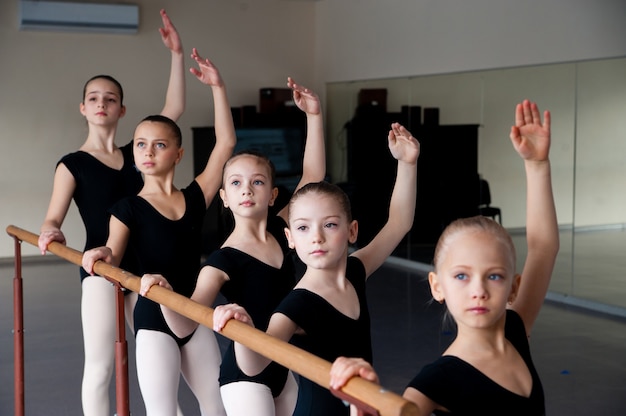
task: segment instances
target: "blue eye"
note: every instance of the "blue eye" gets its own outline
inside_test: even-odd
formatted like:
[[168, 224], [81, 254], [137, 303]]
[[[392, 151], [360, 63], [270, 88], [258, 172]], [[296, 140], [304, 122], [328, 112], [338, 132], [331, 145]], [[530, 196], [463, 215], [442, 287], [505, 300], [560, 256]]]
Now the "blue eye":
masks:
[[254, 180], [253, 183], [255, 185], [262, 185], [265, 183], [261, 180]]
[[335, 223], [327, 223], [323, 226], [326, 228], [333, 228], [337, 227], [337, 224]]
[[145, 147], [145, 144], [142, 142], [138, 142], [136, 145], [136, 147], [141, 148]]
[[467, 280], [468, 278], [468, 276], [467, 275], [463, 273], [460, 273], [454, 276], [454, 278], [458, 280]]
[[502, 280], [503, 278], [504, 277], [498, 274], [491, 274], [493, 275], [489, 275], [488, 279], [491, 280]]
[[308, 226], [302, 225], [300, 227], [299, 225], [296, 229], [299, 231], [306, 231], [307, 227]]
[[163, 143], [157, 143], [156, 146], [157, 148], [162, 149], [166, 147], [167, 146]]
[[238, 180], [233, 180], [231, 183], [231, 185], [237, 186], [240, 185], [240, 181]]

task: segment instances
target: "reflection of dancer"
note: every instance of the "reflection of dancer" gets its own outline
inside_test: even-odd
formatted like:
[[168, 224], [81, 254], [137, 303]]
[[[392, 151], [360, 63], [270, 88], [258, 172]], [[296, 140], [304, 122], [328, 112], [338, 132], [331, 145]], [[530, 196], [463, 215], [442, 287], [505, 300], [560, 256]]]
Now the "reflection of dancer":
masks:
[[[515, 274], [515, 251], [511, 238], [503, 227], [491, 219], [479, 217], [458, 220], [449, 225], [439, 239], [434, 258], [435, 270], [428, 275], [434, 299], [446, 304], [458, 327], [457, 337], [440, 358], [423, 368], [405, 390], [404, 397], [416, 403], [422, 415], [439, 414], [526, 415], [545, 415], [545, 407], [542, 386], [531, 359], [528, 338], [546, 294], [559, 246], [557, 222], [552, 192], [549, 156], [550, 134], [550, 113], [545, 111], [543, 124], [537, 106], [527, 100], [516, 106], [515, 122], [510, 135], [514, 147], [524, 161], [527, 180], [527, 231], [528, 253], [522, 275]], [[354, 374], [375, 381], [377, 377], [369, 364], [360, 359], [341, 358], [335, 362], [331, 371], [331, 386], [338, 389]]]
[[[295, 272], [284, 232], [288, 211], [286, 206], [277, 215], [268, 217], [269, 207], [274, 204], [278, 190], [274, 186], [275, 169], [271, 161], [265, 156], [249, 151], [243, 151], [233, 156], [225, 165], [220, 193], [224, 204], [233, 214], [235, 227], [220, 249], [211, 254], [201, 270], [196, 287], [191, 299], [207, 306], [212, 306], [219, 291], [231, 302], [236, 302], [246, 306], [261, 329], [265, 329], [273, 311], [295, 284]], [[232, 342], [223, 359], [220, 374], [221, 393], [228, 415], [292, 415], [297, 395], [297, 385], [293, 376], [287, 369], [274, 363], [258, 375], [248, 376], [237, 365]], [[288, 79], [288, 86], [292, 88], [295, 103], [307, 115], [307, 136], [303, 162], [303, 174], [297, 189], [309, 182], [323, 180], [325, 173], [325, 154], [322, 117], [319, 99], [316, 94]], [[183, 337], [195, 330], [198, 324], [162, 306], [163, 313], [174, 332]], [[168, 282], [161, 276], [149, 275], [142, 278], [142, 294], [146, 293], [153, 284], [169, 287]]]
[[[290, 244], [307, 267], [304, 276], [281, 303], [272, 316], [266, 333], [294, 344], [329, 361], [333, 361], [340, 355], [358, 356], [368, 360], [372, 358], [369, 315], [365, 294], [365, 279], [378, 269], [413, 225], [416, 195], [416, 168], [420, 145], [404, 127], [394, 122], [388, 136], [389, 148], [397, 162], [397, 176], [390, 204], [388, 221], [368, 245], [348, 255], [348, 246], [357, 240], [357, 224], [351, 217], [349, 200], [344, 192], [337, 186], [322, 182], [308, 184], [295, 193], [289, 204], [289, 225], [287, 236]], [[326, 389], [305, 378], [301, 378], [295, 415], [346, 415], [350, 410]], [[257, 374], [263, 371], [271, 361], [236, 343], [237, 363], [246, 374]], [[252, 324], [253, 320], [246, 310], [236, 303], [217, 307], [214, 314], [214, 329], [219, 332], [231, 317]]]
[[[85, 249], [100, 246], [107, 241], [109, 215], [106, 210], [120, 199], [138, 193], [143, 183], [141, 175], [134, 166], [132, 155], [132, 142], [120, 148], [115, 145], [115, 136], [119, 120], [125, 113], [122, 85], [109, 75], [99, 75], [88, 80], [84, 87], [80, 111], [85, 118], [89, 129], [87, 139], [78, 151], [64, 156], [57, 165], [49, 207], [41, 229], [38, 245], [43, 255], [51, 242], [55, 241], [65, 244], [65, 238], [61, 228], [72, 200], [76, 203], [86, 231]], [[115, 292], [107, 281], [98, 277], [91, 277], [81, 268], [81, 312], [85, 357], [82, 385], [82, 406], [84, 415], [110, 415], [109, 386], [114, 366], [115, 316]], [[160, 113], [176, 120], [183, 113], [185, 98], [185, 78], [183, 64], [183, 49], [177, 32], [164, 10], [160, 12], [164, 27], [159, 29], [164, 44], [171, 52], [171, 71], [165, 106]], [[127, 291], [126, 308], [129, 315], [136, 300], [136, 294]], [[122, 267], [131, 271], [136, 270], [127, 255], [121, 263]]]
[[[145, 178], [145, 184], [137, 196], [125, 198], [111, 208], [110, 232], [106, 247], [95, 248], [84, 253], [82, 266], [90, 273], [96, 260], [104, 260], [116, 265], [127, 245], [137, 254], [139, 274], [160, 273], [169, 279], [175, 291], [185, 296], [190, 296], [195, 286], [201, 257], [201, 229], [206, 210], [220, 186], [220, 174], [235, 145], [235, 132], [225, 87], [217, 68], [207, 59], [202, 59], [194, 48], [192, 56], [200, 68], [191, 70], [201, 82], [211, 86], [214, 98], [216, 143], [205, 168], [186, 189], [178, 190], [173, 183], [176, 166], [183, 156], [181, 131], [174, 121], [162, 116], [148, 116], [136, 127], [134, 139], [134, 159]], [[185, 337], [176, 337], [167, 324], [158, 304], [140, 295], [134, 313], [136, 344], [136, 357], [138, 380], [148, 415], [174, 415], [176, 411], [179, 378], [181, 372], [198, 400], [203, 415], [217, 415], [225, 413], [219, 393], [218, 376], [220, 353], [215, 336], [208, 328], [202, 327]]]

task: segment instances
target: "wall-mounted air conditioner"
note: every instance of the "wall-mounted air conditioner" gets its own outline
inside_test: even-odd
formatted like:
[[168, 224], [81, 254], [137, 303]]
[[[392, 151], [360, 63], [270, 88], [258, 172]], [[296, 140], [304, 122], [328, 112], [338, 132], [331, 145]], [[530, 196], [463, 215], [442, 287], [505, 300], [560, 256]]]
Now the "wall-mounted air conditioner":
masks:
[[137, 33], [139, 24], [139, 10], [138, 5], [118, 4], [75, 3], [69, 2], [20, 0], [20, 19], [19, 24], [20, 30], [34, 30], [57, 31], [119, 33]]

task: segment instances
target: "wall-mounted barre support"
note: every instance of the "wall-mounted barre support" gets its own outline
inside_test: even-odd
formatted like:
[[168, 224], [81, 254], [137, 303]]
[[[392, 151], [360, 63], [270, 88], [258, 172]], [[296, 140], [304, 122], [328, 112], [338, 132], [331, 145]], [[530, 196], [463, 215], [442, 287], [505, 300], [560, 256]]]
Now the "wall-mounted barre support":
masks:
[[[238, 321], [232, 320], [224, 327], [221, 334], [257, 352], [326, 388], [330, 387], [330, 373], [331, 363], [303, 350]], [[419, 414], [415, 404], [404, 399], [400, 396], [364, 379], [354, 376], [342, 389], [339, 395], [357, 405], [364, 404], [366, 413], [372, 414], [372, 409], [382, 416], [410, 416]], [[212, 329], [213, 309], [200, 304], [167, 289], [154, 285], [146, 297]], [[128, 289], [139, 292], [140, 288], [140, 278], [128, 272], [98, 260], [94, 266], [94, 271], [98, 274], [118, 283]], [[50, 252], [77, 265], [82, 265], [82, 253], [57, 242], [52, 242], [48, 248]], [[39, 236], [11, 225], [6, 228], [8, 234], [20, 240], [37, 246]]]

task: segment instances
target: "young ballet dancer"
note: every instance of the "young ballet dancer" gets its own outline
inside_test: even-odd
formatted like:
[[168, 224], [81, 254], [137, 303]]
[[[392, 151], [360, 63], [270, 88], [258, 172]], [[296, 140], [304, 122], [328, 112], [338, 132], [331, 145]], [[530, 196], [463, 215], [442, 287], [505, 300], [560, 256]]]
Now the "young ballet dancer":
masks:
[[[235, 302], [245, 306], [259, 328], [265, 330], [273, 311], [295, 285], [295, 272], [284, 230], [287, 225], [288, 207], [284, 207], [277, 215], [268, 215], [268, 211], [275, 201], [278, 191], [274, 184], [274, 166], [267, 157], [250, 151], [243, 151], [234, 155], [225, 165], [220, 193], [224, 206], [230, 210], [234, 219], [234, 229], [220, 248], [209, 256], [199, 274], [197, 284], [191, 299], [207, 306], [212, 306], [220, 290], [229, 302]], [[294, 377], [287, 369], [274, 363], [259, 375], [249, 376], [242, 372], [236, 363], [233, 343], [230, 343], [222, 362], [220, 373], [221, 394], [228, 415], [291, 416], [296, 403], [297, 385]], [[319, 99], [314, 92], [295, 83], [290, 77], [287, 84], [293, 91], [294, 102], [307, 116], [307, 135], [303, 160], [303, 174], [296, 190], [306, 183], [323, 180], [325, 173], [325, 152], [322, 115]], [[162, 306], [163, 313], [169, 325], [178, 336], [183, 337], [195, 330], [198, 324]], [[144, 275], [142, 279], [141, 294], [145, 295], [153, 284], [169, 287], [167, 280], [158, 275]]]
[[[511, 129], [510, 137], [514, 147], [524, 161], [527, 181], [527, 238], [528, 252], [521, 276], [515, 273], [515, 250], [510, 236], [502, 226], [487, 217], [476, 217], [457, 220], [448, 226], [439, 239], [434, 256], [434, 271], [428, 274], [433, 298], [446, 306], [457, 325], [457, 336], [440, 358], [422, 369], [405, 390], [404, 397], [416, 403], [422, 415], [438, 414], [525, 415], [545, 415], [544, 395], [540, 380], [532, 362], [528, 339], [546, 294], [559, 247], [558, 229], [551, 185], [551, 173], [549, 157], [550, 135], [550, 112], [544, 111], [543, 122], [536, 104], [526, 100], [516, 106], [515, 124]], [[338, 389], [355, 375], [377, 382], [373, 368], [362, 359], [339, 358], [333, 365], [331, 372], [331, 386]]]
[[[111, 208], [110, 231], [106, 246], [86, 251], [83, 256], [83, 267], [91, 274], [95, 262], [102, 259], [116, 266], [128, 245], [137, 256], [139, 273], [160, 273], [167, 277], [175, 292], [189, 297], [194, 289], [201, 259], [201, 229], [206, 210], [219, 188], [223, 166], [232, 153], [236, 141], [234, 127], [225, 87], [218, 70], [208, 59], [201, 58], [194, 47], [192, 57], [200, 67], [191, 70], [201, 82], [211, 86], [214, 100], [216, 142], [204, 171], [197, 176], [187, 188], [179, 190], [173, 185], [175, 168], [183, 156], [181, 132], [175, 122], [164, 116], [148, 116], [136, 127], [133, 148], [135, 163], [144, 175], [144, 185], [138, 195], [121, 200]], [[164, 320], [159, 304], [140, 295], [134, 310], [134, 321], [136, 344], [136, 359], [138, 380], [148, 416], [162, 415], [172, 416], [176, 411], [179, 379], [181, 372], [197, 399], [202, 415], [220, 415], [225, 414], [219, 392], [218, 377], [220, 353], [215, 336], [209, 328], [201, 327], [184, 337], [177, 337]]]
[[[304, 276], [280, 304], [272, 315], [266, 333], [293, 344], [329, 361], [343, 355], [355, 356], [370, 360], [372, 356], [369, 315], [365, 293], [366, 278], [379, 268], [412, 226], [415, 210], [417, 161], [419, 154], [419, 144], [403, 126], [394, 122], [388, 135], [389, 149], [398, 162], [396, 180], [390, 202], [388, 221], [369, 244], [348, 255], [349, 244], [357, 240], [357, 222], [352, 220], [349, 199], [339, 187], [325, 182], [309, 183], [295, 193], [289, 204], [289, 226], [286, 230], [289, 246], [295, 249], [299, 257], [307, 266]], [[301, 376], [295, 415], [347, 415], [350, 409], [326, 389]], [[237, 363], [245, 374], [257, 374], [265, 370], [271, 361], [236, 342], [235, 349]], [[229, 319], [234, 318], [252, 325], [257, 323], [245, 308], [235, 303], [216, 307], [214, 315], [214, 330], [220, 331]]]
[[[49, 244], [54, 241], [65, 244], [65, 238], [61, 228], [72, 200], [76, 202], [86, 233], [85, 250], [105, 244], [107, 239], [109, 216], [107, 209], [120, 199], [138, 193], [143, 183], [141, 175], [134, 166], [132, 151], [132, 142], [118, 148], [114, 142], [119, 120], [124, 116], [126, 109], [123, 103], [123, 90], [119, 82], [109, 75], [97, 75], [88, 80], [84, 87], [80, 111], [87, 121], [88, 131], [87, 139], [78, 151], [64, 156], [57, 164], [49, 207], [41, 228], [38, 245], [44, 255]], [[99, 277], [92, 277], [82, 268], [80, 274], [82, 290], [81, 299], [81, 315], [85, 358], [81, 392], [83, 415], [110, 416], [109, 387], [114, 365], [115, 327], [115, 291], [110, 283]], [[176, 120], [183, 113], [185, 102], [185, 82], [183, 50], [177, 31], [163, 9], [161, 15], [163, 27], [159, 29], [163, 43], [171, 52], [171, 69], [165, 104], [160, 113]], [[137, 295], [130, 295], [125, 298], [127, 312], [131, 310]], [[134, 270], [127, 256], [121, 263], [125, 269]]]

